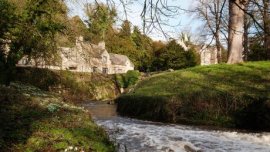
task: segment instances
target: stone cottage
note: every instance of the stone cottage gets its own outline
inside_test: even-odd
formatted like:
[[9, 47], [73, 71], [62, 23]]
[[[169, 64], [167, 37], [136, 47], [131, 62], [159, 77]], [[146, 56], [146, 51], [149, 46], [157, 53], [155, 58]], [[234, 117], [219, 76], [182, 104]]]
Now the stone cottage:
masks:
[[76, 72], [89, 72], [109, 74], [121, 73], [125, 73], [130, 70], [134, 70], [134, 65], [127, 56], [123, 55], [110, 53], [106, 50], [105, 46], [105, 42], [101, 42], [97, 45], [86, 42], [84, 42], [83, 37], [79, 37], [76, 39], [76, 43], [75, 47], [70, 48], [66, 47], [59, 47], [59, 51], [61, 58], [61, 63], [56, 66], [50, 66], [42, 63], [36, 64], [36, 62], [32, 60], [29, 62], [27, 57], [25, 57], [19, 61], [18, 66], [36, 66], [40, 68], [45, 68], [61, 70], [68, 70]]

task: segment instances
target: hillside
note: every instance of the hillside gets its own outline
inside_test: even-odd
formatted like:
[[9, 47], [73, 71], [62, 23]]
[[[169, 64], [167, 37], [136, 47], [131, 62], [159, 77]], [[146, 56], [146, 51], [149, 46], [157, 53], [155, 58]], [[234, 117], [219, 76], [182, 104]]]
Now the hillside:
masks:
[[160, 121], [184, 123], [200, 124], [251, 129], [269, 130], [270, 124], [270, 62], [250, 62], [242, 64], [232, 65], [221, 64], [223, 65], [201, 66], [172, 72], [168, 72], [155, 75], [139, 83], [134, 90], [134, 91], [121, 96], [116, 100], [118, 104], [118, 110], [120, 114], [144, 119]]
[[0, 123], [1, 121], [0, 130], [0, 147], [1, 151], [48, 151], [52, 152], [57, 151], [81, 151], [90, 152], [95, 151], [110, 152], [114, 151], [114, 146], [109, 140], [104, 130], [96, 125], [92, 120], [89, 113], [83, 108], [65, 102], [61, 96], [41, 90], [35, 87], [18, 83], [13, 83], [8, 87], [0, 86]]

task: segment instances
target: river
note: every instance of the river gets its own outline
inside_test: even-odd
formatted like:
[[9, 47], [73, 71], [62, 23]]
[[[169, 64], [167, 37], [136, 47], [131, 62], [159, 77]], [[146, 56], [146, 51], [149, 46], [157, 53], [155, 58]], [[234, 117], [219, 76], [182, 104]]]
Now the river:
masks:
[[196, 151], [205, 152], [270, 152], [270, 133], [246, 133], [234, 131], [225, 131], [205, 129], [198, 127], [182, 125], [168, 124], [150, 122], [122, 117], [117, 115], [115, 106], [104, 103], [87, 103], [89, 104], [82, 105], [89, 110], [96, 123], [104, 128], [108, 133], [110, 138], [117, 146], [119, 152], [192, 152]]

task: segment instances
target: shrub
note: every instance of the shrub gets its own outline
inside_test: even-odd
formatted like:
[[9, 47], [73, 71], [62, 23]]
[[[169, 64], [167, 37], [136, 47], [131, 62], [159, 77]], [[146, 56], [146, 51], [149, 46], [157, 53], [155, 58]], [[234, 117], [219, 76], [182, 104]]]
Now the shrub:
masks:
[[138, 71], [129, 71], [125, 74], [117, 74], [116, 76], [116, 80], [119, 87], [123, 88], [127, 88], [131, 86], [136, 84], [138, 81], [140, 76], [140, 72]]

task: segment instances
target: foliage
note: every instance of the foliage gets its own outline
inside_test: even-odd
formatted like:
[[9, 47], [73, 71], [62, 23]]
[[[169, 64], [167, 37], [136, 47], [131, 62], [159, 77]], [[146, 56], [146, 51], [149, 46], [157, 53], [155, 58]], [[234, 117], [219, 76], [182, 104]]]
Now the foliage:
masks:
[[155, 58], [153, 62], [152, 68], [153, 68], [156, 70], [179, 69], [195, 66], [197, 63], [198, 65], [198, 58], [195, 54], [195, 52], [194, 50], [184, 51], [184, 49], [173, 40], [174, 41], [170, 41], [166, 46], [155, 52]]
[[[249, 63], [234, 65], [226, 65], [226, 64], [207, 66], [200, 66], [177, 71], [158, 74], [140, 82], [136, 86], [133, 92], [121, 96], [116, 100], [118, 104], [118, 110], [121, 114], [135, 117], [153, 120], [186, 123], [214, 125], [230, 127], [246, 128], [247, 129], [269, 130], [270, 123], [269, 95], [270, 69], [269, 71], [270, 62], [247, 62]], [[155, 117], [162, 115], [162, 117]]]
[[0, 79], [0, 84], [2, 83], [6, 83], [8, 80], [7, 74], [11, 71], [8, 69], [10, 63], [8, 63], [7, 56], [7, 51], [5, 47], [6, 43], [7, 45], [8, 43], [9, 34], [15, 23], [16, 16], [13, 10], [14, 10], [14, 6], [6, 0], [0, 0], [0, 72], [1, 70]]
[[254, 43], [256, 44], [252, 44], [250, 48], [250, 52], [248, 54], [248, 60], [251, 61], [258, 61], [267, 60], [267, 49], [263, 48], [265, 47], [259, 43]]
[[87, 4], [86, 7], [86, 15], [88, 16], [89, 20], [87, 21], [91, 35], [91, 41], [96, 43], [102, 40], [104, 40], [107, 34], [107, 32], [112, 26], [115, 21], [116, 13], [116, 12], [115, 8], [110, 8], [106, 5], [102, 3], [98, 4]]
[[56, 37], [57, 41], [57, 45], [63, 47], [74, 47], [76, 43], [75, 42], [75, 41], [77, 37], [82, 36], [84, 37], [84, 40], [88, 41], [91, 39], [88, 28], [87, 28], [85, 23], [81, 20], [79, 16], [75, 16], [67, 20], [65, 31], [64, 29], [63, 32], [59, 33], [57, 33]]
[[133, 41], [134, 42], [137, 49], [140, 52], [138, 57], [137, 59], [140, 63], [138, 67], [138, 70], [146, 72], [150, 70], [152, 62], [153, 54], [152, 39], [150, 38], [146, 35], [142, 34], [137, 26], [135, 26], [133, 30], [133, 32], [131, 36]]
[[[53, 94], [41, 90], [34, 87], [25, 85], [12, 83], [10, 87], [0, 87], [0, 109], [6, 109], [0, 111], [0, 121], [3, 125], [0, 126], [0, 130], [1, 134], [0, 139], [0, 147], [1, 151], [52, 151], [50, 152], [59, 151], [65, 151], [65, 149], [71, 149], [81, 151], [90, 152], [95, 151], [110, 152], [114, 151], [114, 146], [109, 140], [104, 130], [94, 124], [88, 112], [82, 108], [63, 102], [62, 98]], [[49, 108], [53, 105], [57, 105], [62, 107], [52, 113]]]
[[123, 37], [130, 37], [131, 35], [131, 26], [129, 21], [128, 20], [124, 20], [126, 21], [123, 21], [120, 32], [119, 33], [120, 36]]
[[123, 88], [127, 88], [134, 85], [138, 82], [140, 76], [140, 72], [138, 71], [129, 71], [125, 74], [117, 74], [116, 76], [116, 80], [119, 87]]
[[2, 40], [5, 40], [5, 37], [7, 33], [13, 25], [15, 19], [15, 15], [13, 9], [14, 11], [14, 6], [6, 0], [1, 0], [0, 3], [0, 21], [1, 19], [0, 25], [1, 45], [2, 47]]
[[[3, 19], [6, 26], [6, 28], [3, 28], [3, 32], [0, 37], [1, 40], [9, 41], [10, 51], [4, 53], [3, 49], [1, 49], [0, 57], [1, 62], [0, 67], [4, 71], [4, 75], [13, 75], [15, 65], [23, 56], [28, 55], [29, 58], [36, 59], [42, 57], [43, 61], [48, 64], [52, 64], [59, 60], [59, 56], [56, 52], [56, 42], [55, 37], [56, 33], [60, 32], [65, 28], [64, 24], [64, 20], [67, 13], [65, 4], [59, 0], [27, 0], [10, 2], [3, 0], [0, 5], [5, 4], [4, 9], [5, 13], [0, 15]], [[9, 84], [10, 78], [6, 77], [8, 78], [4, 78], [5, 83]], [[1, 48], [4, 46], [1, 43]]]

